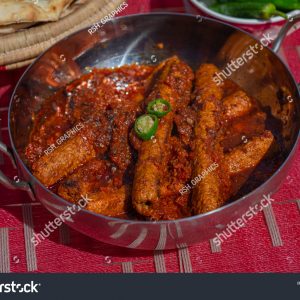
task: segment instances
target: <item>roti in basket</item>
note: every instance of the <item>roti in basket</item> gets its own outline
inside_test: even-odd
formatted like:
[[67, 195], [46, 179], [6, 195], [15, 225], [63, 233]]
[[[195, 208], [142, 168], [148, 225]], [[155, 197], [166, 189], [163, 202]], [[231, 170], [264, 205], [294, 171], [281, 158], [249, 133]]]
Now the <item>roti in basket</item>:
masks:
[[29, 27], [36, 23], [41, 22], [56, 21], [72, 12], [78, 5], [82, 4], [88, 0], [76, 0], [78, 1], [70, 0], [2, 0], [0, 3], [0, 33], [9, 33], [17, 31], [17, 30]]

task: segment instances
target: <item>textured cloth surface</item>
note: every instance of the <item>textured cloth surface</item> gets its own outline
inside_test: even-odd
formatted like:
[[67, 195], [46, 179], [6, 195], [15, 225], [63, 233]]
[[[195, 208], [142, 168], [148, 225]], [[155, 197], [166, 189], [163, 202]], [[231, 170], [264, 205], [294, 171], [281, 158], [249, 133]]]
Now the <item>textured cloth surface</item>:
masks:
[[[260, 213], [221, 245], [218, 249], [208, 241], [186, 248], [169, 251], [139, 251], [119, 248], [96, 241], [71, 229], [66, 226], [62, 226], [34, 249], [29, 239], [33, 231], [39, 232], [49, 220], [53, 219], [52, 215], [38, 203], [31, 204], [31, 200], [25, 192], [9, 190], [0, 185], [0, 272], [121, 272], [125, 273], [136, 272], [300, 272], [300, 199], [299, 185], [300, 179], [300, 150], [298, 149], [296, 159], [287, 177], [278, 192], [272, 196], [275, 200], [272, 206], [268, 207], [264, 212]], [[1, 138], [3, 142], [8, 143], [7, 118], [9, 98], [18, 79], [25, 69], [8, 72], [4, 70], [0, 71], [0, 112]], [[163, 10], [182, 12], [192, 9], [195, 14], [200, 13], [191, 8], [188, 1], [134, 1], [128, 0], [129, 6], [123, 14], [127, 14]], [[297, 81], [300, 82], [300, 31], [295, 31], [288, 36], [281, 52]], [[7, 175], [18, 180], [16, 171], [5, 157], [0, 163], [1, 170]]]

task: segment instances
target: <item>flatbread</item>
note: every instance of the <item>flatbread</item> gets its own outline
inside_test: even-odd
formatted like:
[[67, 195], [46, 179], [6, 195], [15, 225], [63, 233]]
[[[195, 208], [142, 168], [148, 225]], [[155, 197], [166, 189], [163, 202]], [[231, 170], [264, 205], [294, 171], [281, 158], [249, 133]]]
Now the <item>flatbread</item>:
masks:
[[[1, 17], [0, 20], [0, 35], [3, 35], [13, 33], [23, 29], [25, 29], [34, 25], [38, 23], [45, 22], [48, 20], [44, 21], [42, 20], [38, 21], [26, 22], [25, 20], [21, 21], [20, 19], [18, 23], [12, 23], [4, 25], [1, 25]], [[70, 5], [65, 7], [61, 13], [59, 17], [59, 19], [66, 17], [88, 1], [90, 0], [77, 0]], [[1, 7], [4, 3], [13, 2], [10, 0], [4, 0], [5, 2], [0, 3], [0, 17], [1, 15]], [[31, 2], [37, 1], [35, 0], [31, 0]], [[50, 2], [54, 2], [52, 1], [47, 1]], [[52, 21], [56, 21], [54, 20], [49, 20]], [[38, 0], [41, 1], [43, 0]]]
[[59, 19], [61, 14], [67, 9], [74, 0], [2, 0], [0, 3], [0, 26], [12, 24], [29, 23], [33, 23], [51, 21], [55, 21]]
[[16, 32], [22, 29], [28, 28], [29, 27], [35, 24], [36, 23], [22, 23], [18, 24], [12, 24], [0, 26], [0, 35], [3, 34], [7, 34]]

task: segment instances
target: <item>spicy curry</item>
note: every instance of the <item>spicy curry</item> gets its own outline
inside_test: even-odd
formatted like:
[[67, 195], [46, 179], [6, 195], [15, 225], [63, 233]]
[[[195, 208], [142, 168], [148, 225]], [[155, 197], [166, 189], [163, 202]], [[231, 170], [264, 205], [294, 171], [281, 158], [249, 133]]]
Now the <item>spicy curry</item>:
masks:
[[[86, 208], [100, 214], [122, 218], [138, 218], [150, 220], [170, 220], [208, 212], [217, 208], [238, 196], [242, 189], [248, 184], [250, 175], [261, 174], [260, 166], [268, 160], [276, 144], [273, 132], [266, 129], [267, 115], [253, 98], [249, 97], [238, 85], [228, 79], [219, 86], [214, 78], [219, 71], [214, 64], [202, 64], [195, 73], [188, 65], [175, 56], [168, 59], [156, 66], [133, 65], [110, 69], [96, 69], [69, 84], [46, 100], [42, 108], [34, 117], [34, 123], [28, 144], [25, 150], [26, 161], [36, 178], [47, 187], [69, 202], [77, 203], [86, 194], [90, 200]], [[145, 137], [138, 131], [144, 123], [152, 129], [155, 119], [156, 129]], [[275, 165], [268, 163], [269, 167], [265, 169], [263, 181], [275, 170]], [[149, 110], [159, 116], [151, 120], [148, 114]], [[157, 113], [158, 108], [168, 108], [163, 112]], [[61, 140], [68, 131], [68, 138]], [[144, 116], [140, 124], [136, 121]], [[80, 129], [72, 134], [74, 128]]]

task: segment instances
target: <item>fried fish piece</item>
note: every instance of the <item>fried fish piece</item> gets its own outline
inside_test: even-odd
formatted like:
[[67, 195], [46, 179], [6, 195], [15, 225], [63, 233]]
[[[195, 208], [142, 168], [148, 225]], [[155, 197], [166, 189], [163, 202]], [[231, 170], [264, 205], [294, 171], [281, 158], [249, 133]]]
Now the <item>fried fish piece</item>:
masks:
[[65, 98], [63, 94], [63, 91], [59, 91], [51, 96], [45, 103], [42, 108], [34, 117], [34, 126], [30, 134], [29, 138], [29, 142], [25, 150], [25, 154], [27, 162], [31, 166], [37, 159], [43, 155], [43, 151], [48, 148], [48, 146], [52, 144], [62, 135], [68, 130], [72, 124], [68, 120], [65, 115]]
[[254, 111], [247, 115], [240, 118], [235, 119], [226, 129], [223, 134], [222, 142], [221, 142], [225, 152], [229, 151], [255, 136], [261, 135], [265, 130], [266, 113], [259, 111]]
[[116, 167], [110, 162], [106, 160], [97, 159], [91, 160], [81, 167], [75, 170], [71, 175], [66, 178], [59, 184], [57, 192], [63, 198], [74, 203], [78, 203], [78, 200], [85, 196], [90, 200], [85, 208], [98, 213], [109, 216], [124, 216], [127, 214], [128, 210], [130, 194], [129, 185], [122, 185], [118, 188], [114, 183], [114, 179]]
[[223, 87], [224, 83], [218, 84], [214, 81], [216, 74], [220, 71], [215, 65], [211, 64], [202, 64], [196, 72], [195, 77], [195, 92], [194, 90], [195, 98], [195, 104], [200, 107], [203, 104], [212, 102], [215, 105], [220, 103], [223, 97], [224, 93]]
[[46, 186], [50, 186], [54, 184], [60, 180], [64, 177], [70, 174], [77, 168], [92, 159], [96, 157], [96, 152], [93, 145], [94, 141], [93, 130], [93, 126], [85, 125], [85, 128], [53, 150], [50, 154], [44, 155], [35, 162], [32, 167], [34, 176], [42, 182]]
[[129, 208], [129, 201], [131, 192], [129, 185], [124, 185], [117, 189], [113, 188], [105, 188], [99, 191], [100, 192], [93, 193], [87, 196], [92, 200], [87, 203], [86, 209], [87, 209], [96, 213], [108, 216], [117, 217], [124, 217], [128, 214]]
[[147, 141], [143, 141], [139, 148], [137, 161], [133, 185], [132, 198], [133, 205], [139, 214], [152, 218], [155, 214], [156, 207], [159, 207], [159, 190], [162, 172], [166, 163], [164, 156], [166, 147], [173, 128], [174, 114], [178, 104], [180, 105], [185, 98], [188, 90], [192, 83], [192, 71], [189, 66], [182, 62], [177, 57], [173, 57], [164, 62], [162, 67], [161, 64], [153, 75], [151, 85], [150, 83], [151, 90], [144, 102], [144, 107], [151, 101], [157, 98], [162, 98], [166, 100], [171, 104], [172, 110], [167, 115], [160, 119], [159, 125], [154, 139]]
[[271, 132], [266, 130], [262, 135], [253, 138], [246, 143], [235, 148], [229, 153], [225, 155], [225, 164], [227, 165], [228, 169], [232, 182], [232, 186], [231, 193], [234, 194], [238, 191], [247, 180], [251, 174], [258, 165], [264, 158], [271, 147], [274, 141], [274, 137]]
[[130, 66], [124, 66], [120, 68], [110, 69], [95, 70], [91, 73], [85, 75], [69, 84], [66, 88], [67, 101], [66, 106], [66, 113], [69, 119], [73, 121], [85, 121], [89, 120], [95, 115], [101, 114], [108, 109], [113, 110], [133, 111], [140, 103], [144, 97], [145, 86], [148, 79], [152, 74], [153, 67], [149, 66], [142, 66], [132, 65]]
[[77, 169], [70, 175], [59, 183], [57, 193], [63, 198], [71, 202], [76, 203], [77, 200], [81, 198], [81, 195], [89, 195], [96, 192], [100, 191], [101, 187], [106, 187], [112, 180], [114, 173], [115, 168], [112, 163], [108, 161], [102, 160], [96, 158], [91, 160], [82, 166]]
[[[220, 139], [219, 132], [222, 126], [222, 108], [223, 89], [222, 84], [218, 85], [214, 80], [214, 76], [219, 71], [217, 67], [211, 64], [202, 64], [196, 73], [195, 95], [196, 95], [195, 101], [197, 106], [200, 107], [197, 114], [197, 119], [194, 131], [195, 131], [194, 161], [193, 174], [194, 178], [206, 171], [206, 175], [203, 179], [194, 186], [192, 196], [192, 203], [194, 214], [204, 213], [215, 209], [221, 206], [226, 199], [228, 190], [230, 185], [230, 180], [228, 174], [222, 161], [224, 156], [222, 147], [220, 144]], [[214, 163], [218, 166], [213, 172], [207, 172]]]
[[223, 99], [224, 112], [224, 116], [227, 120], [231, 120], [236, 118], [241, 117], [249, 113], [253, 107], [254, 106], [250, 97], [248, 97], [246, 93], [244, 91], [240, 90], [228, 96]]

